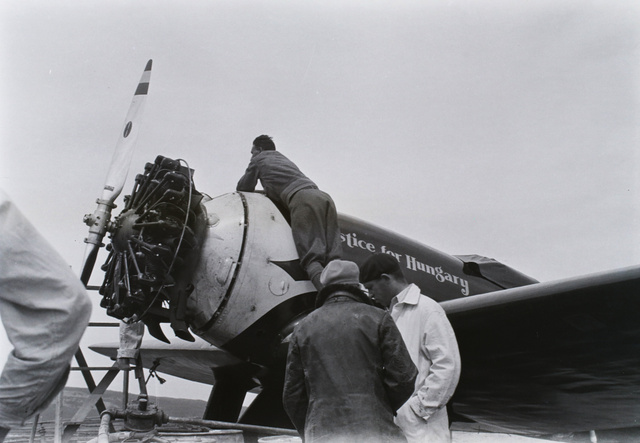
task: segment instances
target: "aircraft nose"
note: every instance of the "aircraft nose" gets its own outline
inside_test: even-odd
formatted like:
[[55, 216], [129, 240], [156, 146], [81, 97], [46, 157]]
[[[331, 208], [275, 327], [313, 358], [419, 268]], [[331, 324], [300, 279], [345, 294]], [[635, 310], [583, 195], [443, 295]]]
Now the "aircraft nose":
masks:
[[300, 295], [307, 295], [310, 300], [314, 299], [316, 290], [304, 272], [295, 272], [300, 268], [297, 253], [289, 224], [275, 205], [264, 194], [235, 192], [217, 197], [204, 203], [208, 221], [207, 237], [201, 249], [199, 264], [193, 272], [195, 289], [190, 297], [189, 304], [191, 318], [190, 324], [194, 332], [207, 341], [220, 347], [238, 339], [251, 341], [248, 337], [252, 332], [261, 337], [270, 336], [267, 331], [295, 316], [300, 309], [306, 309], [306, 302], [295, 301]]

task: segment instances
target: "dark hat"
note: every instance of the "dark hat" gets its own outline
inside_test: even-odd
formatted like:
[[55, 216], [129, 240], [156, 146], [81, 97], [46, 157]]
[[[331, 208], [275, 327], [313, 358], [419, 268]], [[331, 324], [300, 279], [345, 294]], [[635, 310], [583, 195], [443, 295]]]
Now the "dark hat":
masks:
[[325, 287], [332, 285], [352, 285], [359, 286], [359, 269], [355, 262], [341, 260], [332, 260], [323, 270], [320, 277], [320, 283]]
[[383, 274], [392, 274], [400, 270], [400, 266], [397, 259], [389, 254], [382, 253], [378, 253], [369, 257], [362, 265], [360, 271], [360, 283], [366, 283], [378, 279]]

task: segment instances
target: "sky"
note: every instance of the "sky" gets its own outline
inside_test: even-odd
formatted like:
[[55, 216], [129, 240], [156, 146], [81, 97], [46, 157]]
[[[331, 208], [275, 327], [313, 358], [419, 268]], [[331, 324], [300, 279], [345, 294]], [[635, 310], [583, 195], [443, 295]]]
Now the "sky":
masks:
[[[94, 211], [129, 104], [147, 60], [153, 59], [150, 90], [124, 196], [131, 191], [134, 176], [159, 154], [186, 160], [195, 171], [196, 188], [212, 196], [233, 191], [248, 162], [253, 138], [264, 133], [335, 201], [339, 211], [384, 227], [451, 254], [477, 254], [491, 257], [543, 282], [635, 265], [640, 262], [640, 152], [640, 3], [634, 0], [542, 0], [523, 2], [501, 0], [243, 1], [97, 0], [27, 1], [6, 0], [0, 3], [0, 185], [76, 272], [81, 266], [87, 232], [82, 216]], [[107, 319], [94, 299], [94, 321]], [[98, 340], [88, 333], [84, 340], [103, 341], [114, 336], [111, 330]], [[101, 281], [97, 267], [93, 279]]]

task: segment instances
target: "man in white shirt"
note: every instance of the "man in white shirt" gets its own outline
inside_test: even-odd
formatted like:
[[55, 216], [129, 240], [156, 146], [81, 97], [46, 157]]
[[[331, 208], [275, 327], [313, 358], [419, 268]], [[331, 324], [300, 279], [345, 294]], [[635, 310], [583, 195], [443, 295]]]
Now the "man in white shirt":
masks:
[[400, 331], [414, 363], [419, 371], [413, 395], [397, 412], [396, 423], [403, 431], [409, 443], [418, 442], [451, 442], [451, 436], [446, 406], [454, 392], [460, 377], [461, 363], [456, 337], [444, 311], [437, 302], [420, 293], [418, 286], [408, 283], [403, 274], [397, 259], [387, 254], [374, 254], [361, 266], [360, 279], [374, 300], [388, 308]]

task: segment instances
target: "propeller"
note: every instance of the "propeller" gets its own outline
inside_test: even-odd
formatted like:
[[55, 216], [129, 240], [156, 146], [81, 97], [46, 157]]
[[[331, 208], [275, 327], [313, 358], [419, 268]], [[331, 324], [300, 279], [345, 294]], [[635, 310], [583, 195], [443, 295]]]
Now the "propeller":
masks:
[[169, 322], [177, 337], [190, 341], [195, 340], [188, 330], [186, 300], [193, 289], [190, 283], [190, 275], [199, 257], [198, 253], [206, 227], [206, 215], [201, 203], [204, 196], [196, 190], [193, 181], [193, 173], [184, 160], [173, 160], [159, 155], [153, 163], [147, 163], [144, 174], [137, 174], [131, 195], [124, 196], [124, 210], [112, 220], [112, 210], [116, 207], [114, 203], [124, 187], [138, 133], [138, 127], [148, 90], [152, 64], [149, 60], [138, 84], [110, 165], [101, 196], [97, 201], [97, 207], [93, 214], [85, 214], [84, 221], [89, 227], [89, 234], [85, 241], [87, 245], [80, 279], [86, 286], [91, 276], [103, 238], [109, 231], [111, 241], [107, 248], [109, 254], [102, 268], [106, 276], [98, 292], [103, 296], [101, 306], [106, 309], [108, 315], [122, 320], [143, 321], [151, 335], [168, 343], [159, 323]]
[[138, 84], [131, 104], [126, 117], [122, 132], [118, 140], [105, 182], [101, 196], [97, 201], [97, 207], [93, 214], [85, 214], [84, 221], [89, 227], [89, 234], [85, 241], [87, 243], [81, 275], [81, 281], [87, 285], [93, 269], [99, 249], [103, 246], [102, 241], [109, 227], [112, 209], [117, 206], [113, 203], [121, 192], [125, 183], [138, 133], [138, 128], [148, 91], [152, 65], [152, 60], [149, 60]]

